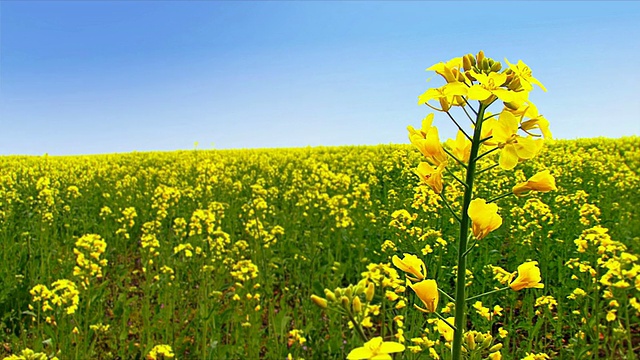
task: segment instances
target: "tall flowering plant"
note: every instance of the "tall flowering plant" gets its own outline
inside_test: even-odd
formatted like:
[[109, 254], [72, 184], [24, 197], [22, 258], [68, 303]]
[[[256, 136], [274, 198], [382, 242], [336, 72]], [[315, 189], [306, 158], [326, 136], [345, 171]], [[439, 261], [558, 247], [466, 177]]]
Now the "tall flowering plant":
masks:
[[[524, 183], [514, 185], [512, 192], [489, 199], [484, 199], [474, 196], [474, 185], [478, 175], [498, 166], [505, 170], [512, 170], [520, 163], [536, 156], [542, 147], [543, 139], [551, 137], [548, 121], [538, 113], [536, 106], [528, 98], [535, 85], [546, 91], [543, 85], [533, 76], [529, 67], [520, 60], [515, 65], [506, 61], [506, 68], [499, 62], [487, 57], [480, 51], [476, 56], [470, 54], [433, 65], [426, 70], [434, 71], [445, 80], [445, 85], [430, 89], [419, 96], [419, 103], [447, 116], [458, 128], [457, 138], [446, 147], [441, 144], [437, 127], [433, 125], [434, 113], [430, 114], [423, 120], [421, 130], [408, 126], [410, 141], [425, 157], [415, 170], [416, 175], [436, 193], [451, 212], [459, 225], [457, 267], [454, 294], [449, 295], [437, 286], [436, 280], [415, 278], [416, 271], [409, 271], [401, 259], [394, 259], [394, 265], [412, 275], [406, 277], [410, 281], [421, 280], [409, 286], [426, 306], [421, 311], [434, 314], [439, 317], [438, 323], [446, 339], [451, 342], [451, 355], [454, 360], [460, 359], [463, 353], [473, 349], [477, 340], [483, 340], [472, 332], [465, 332], [467, 303], [489, 293], [470, 296], [466, 293], [465, 278], [468, 256], [475, 248], [477, 243], [503, 224], [496, 201], [509, 195], [522, 196], [532, 191], [546, 192], [556, 189], [554, 177], [547, 170], [537, 174]], [[508, 286], [491, 292], [511, 289], [517, 291], [528, 288], [543, 288], [540, 271], [535, 260], [519, 265], [517, 278], [509, 280]], [[445, 178], [459, 182], [465, 189], [460, 209], [455, 209], [443, 194], [446, 184]], [[445, 319], [436, 310], [440, 293], [449, 298], [455, 306], [455, 316]], [[471, 126], [466, 127], [454, 117], [451, 110], [456, 107], [461, 109]], [[479, 160], [493, 153], [497, 153], [497, 162], [479, 169]], [[465, 175], [462, 179], [454, 174], [452, 167], [462, 167]], [[499, 358], [499, 346], [490, 348], [491, 358]], [[500, 112], [493, 114], [488, 111], [491, 106], [501, 107]]]
[[[506, 68], [499, 62], [487, 57], [481, 51], [476, 55], [470, 54], [433, 65], [427, 69], [441, 76], [446, 82], [441, 87], [429, 89], [419, 96], [419, 102], [450, 119], [459, 128], [455, 140], [450, 140], [443, 147], [437, 127], [433, 125], [436, 113], [427, 114], [419, 129], [408, 126], [409, 140], [424, 157], [414, 170], [420, 180], [439, 196], [459, 227], [454, 293], [450, 294], [438, 285], [437, 279], [429, 279], [424, 261], [416, 255], [405, 252], [402, 258], [396, 255], [391, 258], [394, 267], [406, 274], [404, 282], [394, 269], [386, 264], [371, 264], [362, 281], [347, 288], [325, 289], [325, 298], [313, 295], [312, 301], [322, 308], [336, 311], [350, 320], [349, 324], [365, 343], [348, 354], [347, 359], [389, 359], [405, 350], [403, 316], [395, 316], [394, 320], [398, 329], [394, 336], [399, 342], [384, 341], [385, 329], [384, 318], [378, 322], [370, 320], [392, 307], [383, 301], [397, 302], [394, 309], [405, 307], [405, 298], [398, 295], [407, 291], [414, 292], [421, 304], [414, 307], [428, 316], [436, 316], [437, 330], [444, 338], [451, 351], [451, 359], [458, 360], [465, 354], [472, 358], [479, 358], [475, 354], [494, 360], [501, 359], [501, 344], [493, 344], [492, 334], [466, 329], [466, 314], [472, 308], [487, 319], [492, 316], [478, 299], [489, 294], [506, 290], [519, 291], [529, 288], [543, 288], [542, 277], [537, 261], [529, 261], [518, 266], [516, 274], [503, 270], [498, 279], [506, 286], [481, 294], [466, 294], [467, 256], [482, 244], [483, 239], [502, 226], [503, 221], [496, 201], [511, 195], [525, 196], [532, 192], [545, 192], [556, 190], [555, 179], [547, 170], [539, 172], [526, 181], [513, 186], [510, 192], [485, 199], [479, 197], [474, 193], [476, 177], [496, 167], [512, 171], [520, 163], [533, 158], [540, 152], [545, 138], [550, 138], [549, 124], [528, 97], [535, 85], [547, 91], [522, 61], [512, 64], [506, 61]], [[461, 201], [451, 202], [444, 195], [446, 188], [457, 181], [464, 189]], [[437, 311], [441, 295], [448, 299], [447, 312], [454, 312], [454, 316], [444, 317]], [[432, 358], [440, 357], [431, 346], [433, 341], [423, 337], [410, 339], [416, 344], [427, 344]], [[468, 122], [467, 127], [455, 118], [453, 112], [457, 107]], [[384, 292], [382, 304], [378, 304], [373, 294], [377, 288]], [[497, 305], [492, 311], [498, 315], [503, 309]], [[497, 113], [488, 112], [490, 107], [500, 107]], [[370, 339], [367, 333], [383, 335]], [[473, 307], [466, 305], [474, 300]]]

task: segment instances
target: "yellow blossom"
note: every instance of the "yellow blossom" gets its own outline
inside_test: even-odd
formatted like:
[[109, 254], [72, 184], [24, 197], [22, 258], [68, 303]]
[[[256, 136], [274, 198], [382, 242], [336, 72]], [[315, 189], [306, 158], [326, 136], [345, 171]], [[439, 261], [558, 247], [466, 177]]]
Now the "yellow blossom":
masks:
[[521, 161], [533, 158], [540, 150], [542, 146], [542, 140], [536, 140], [531, 136], [527, 137], [523, 137], [517, 134], [519, 126], [519, 122], [515, 115], [508, 111], [502, 111], [499, 116], [498, 120], [490, 119], [483, 123], [483, 134], [492, 137], [483, 144], [490, 146], [496, 146], [501, 149], [500, 153], [499, 164], [504, 170], [511, 170]]
[[464, 163], [468, 163], [470, 155], [471, 147], [471, 142], [464, 133], [460, 130], [457, 131], [456, 140], [448, 139], [445, 144], [450, 148], [452, 153], [456, 158]]
[[545, 170], [537, 173], [526, 181], [522, 183], [520, 183], [513, 187], [513, 193], [518, 196], [522, 196], [530, 191], [546, 192], [558, 190], [555, 183], [555, 178], [550, 174], [549, 170]]
[[479, 82], [471, 86], [468, 90], [468, 95], [469, 99], [482, 101], [482, 102], [487, 103], [491, 102], [496, 97], [505, 102], [511, 102], [518, 99], [526, 97], [526, 93], [522, 92], [518, 93], [514, 92], [502, 87], [505, 83], [507, 79], [507, 75], [504, 73], [500, 73], [492, 72], [487, 75], [471, 71], [471, 75]]
[[396, 342], [383, 341], [383, 337], [375, 337], [368, 341], [361, 347], [354, 349], [348, 354], [347, 359], [351, 360], [361, 359], [390, 360], [393, 358], [388, 354], [405, 351], [405, 346]]
[[[448, 325], [444, 320], [438, 319], [437, 324], [437, 329], [440, 334], [444, 337], [447, 342], [449, 342], [453, 341], [454, 331], [452, 327]], [[450, 324], [453, 324], [455, 320], [455, 317], [450, 317], [445, 320]]]
[[518, 277], [509, 285], [513, 290], [518, 291], [527, 288], [544, 288], [544, 284], [540, 284], [541, 278], [540, 270], [537, 266], [538, 262], [536, 261], [531, 261], [521, 264], [518, 268]]
[[471, 219], [473, 232], [477, 239], [481, 239], [488, 235], [492, 231], [493, 231], [502, 225], [502, 218], [497, 214], [498, 206], [494, 203], [487, 204], [484, 199], [473, 199], [469, 205], [468, 214]]
[[435, 114], [430, 114], [424, 118], [422, 122], [422, 127], [419, 131], [410, 126], [407, 127], [409, 134], [409, 139], [413, 145], [417, 147], [420, 151], [427, 159], [428, 161], [437, 166], [447, 161], [447, 156], [440, 141], [437, 127], [431, 125]]
[[414, 276], [407, 276], [410, 280], [415, 281], [419, 281], [423, 280], [426, 276], [427, 272], [426, 267], [423, 261], [415, 255], [406, 253], [404, 253], [404, 258], [400, 259], [397, 255], [392, 256], [392, 260], [393, 264], [401, 270]]
[[430, 279], [428, 280], [424, 280], [410, 286], [418, 296], [423, 303], [425, 305], [426, 309], [421, 308], [416, 305], [418, 309], [424, 312], [435, 312], [437, 308], [439, 298], [439, 294], [437, 284], [435, 280]]
[[154, 360], [166, 358], [172, 358], [175, 356], [170, 345], [157, 345], [147, 354], [146, 359], [150, 360]]
[[519, 80], [522, 87], [525, 91], [531, 91], [533, 88], [532, 84], [538, 85], [543, 91], [547, 91], [545, 87], [535, 78], [532, 76], [532, 72], [530, 68], [520, 59], [517, 64], [511, 64], [506, 58], [505, 61], [509, 65], [509, 70], [516, 74]]
[[442, 174], [444, 170], [445, 166], [444, 162], [439, 165], [435, 168], [426, 162], [421, 162], [418, 166], [415, 171], [419, 177], [421, 181], [428, 185], [436, 194], [441, 194], [443, 187]]

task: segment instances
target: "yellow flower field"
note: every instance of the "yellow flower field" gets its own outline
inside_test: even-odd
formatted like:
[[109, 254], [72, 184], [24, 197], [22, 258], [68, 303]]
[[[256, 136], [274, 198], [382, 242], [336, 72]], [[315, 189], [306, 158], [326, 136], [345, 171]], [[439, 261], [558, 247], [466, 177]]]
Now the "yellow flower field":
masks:
[[[397, 359], [446, 358], [452, 307], [428, 281], [452, 292], [456, 271], [455, 222], [438, 194], [413, 171], [425, 154], [407, 145], [381, 145], [259, 150], [188, 151], [67, 157], [0, 157], [0, 315], [0, 358], [119, 359], [339, 359], [367, 356], [384, 349]], [[464, 342], [469, 348], [492, 344], [481, 358], [499, 350], [503, 359], [575, 359], [626, 358], [640, 351], [640, 217], [640, 137], [546, 142], [539, 155], [511, 172], [495, 167], [477, 192], [507, 192], [518, 183], [518, 195], [500, 200], [500, 227], [488, 212], [477, 213], [487, 221], [473, 222], [483, 249], [467, 258], [467, 290], [471, 295], [509, 286], [518, 291], [498, 292], [470, 301], [468, 320], [483, 329], [468, 333]], [[349, 313], [332, 312], [326, 302], [339, 301], [346, 294], [355, 300]], [[531, 177], [544, 169], [554, 176], [557, 191], [533, 192], [549, 186], [543, 176]], [[462, 187], [451, 186], [443, 194], [454, 208]], [[363, 345], [355, 330], [378, 342]], [[401, 271], [405, 271], [416, 281], [412, 291]], [[426, 317], [414, 305], [443, 317]]]

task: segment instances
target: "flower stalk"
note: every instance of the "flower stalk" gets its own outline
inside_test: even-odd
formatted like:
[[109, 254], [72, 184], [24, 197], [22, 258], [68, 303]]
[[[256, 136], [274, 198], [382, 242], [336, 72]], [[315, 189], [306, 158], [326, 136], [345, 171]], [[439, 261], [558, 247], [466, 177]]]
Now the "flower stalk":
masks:
[[462, 216], [460, 224], [460, 229], [458, 245], [458, 254], [455, 299], [456, 301], [454, 326], [455, 328], [452, 346], [452, 359], [457, 360], [461, 359], [462, 353], [462, 347], [466, 310], [466, 289], [465, 285], [467, 246], [470, 219], [468, 213], [469, 206], [471, 202], [473, 193], [473, 186], [475, 178], [475, 172], [479, 150], [481, 145], [482, 125], [484, 115], [487, 105], [481, 104], [476, 114], [475, 126], [469, 161], [466, 174], [466, 184], [463, 201]]

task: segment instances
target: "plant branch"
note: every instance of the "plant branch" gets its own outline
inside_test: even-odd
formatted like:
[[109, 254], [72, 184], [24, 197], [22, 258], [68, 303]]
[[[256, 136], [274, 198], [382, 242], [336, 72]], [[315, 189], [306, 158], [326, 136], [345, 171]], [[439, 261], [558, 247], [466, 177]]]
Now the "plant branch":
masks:
[[487, 292], [474, 296], [467, 298], [466, 301], [471, 301], [484, 296], [495, 293], [510, 289], [510, 287], [508, 286], [503, 288], [497, 289]]
[[458, 123], [455, 119], [450, 113], [449, 111], [446, 111], [446, 113], [453, 122], [469, 141], [472, 141], [472, 139], [463, 129]]
[[487, 204], [494, 202], [503, 198], [507, 197], [511, 195], [514, 195], [513, 192], [508, 192], [490, 199], [490, 200], [487, 201]]
[[496, 163], [497, 164], [494, 164], [488, 167], [477, 172], [477, 174], [481, 174], [482, 173], [490, 170], [500, 165]]
[[461, 221], [461, 219], [451, 207], [447, 200], [446, 199], [442, 194], [439, 194], [441, 198], [447, 207], [454, 217], [458, 222], [459, 224]]

